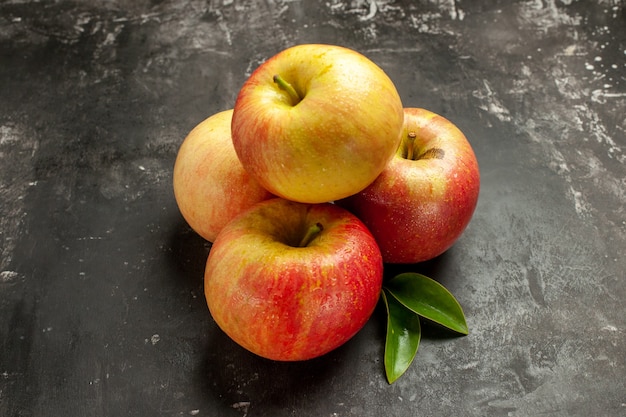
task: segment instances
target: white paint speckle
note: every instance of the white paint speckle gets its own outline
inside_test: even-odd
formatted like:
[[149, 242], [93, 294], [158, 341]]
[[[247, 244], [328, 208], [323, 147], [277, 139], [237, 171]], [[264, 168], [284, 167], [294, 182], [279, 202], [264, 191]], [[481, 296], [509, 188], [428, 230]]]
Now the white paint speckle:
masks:
[[241, 401], [231, 405], [232, 408], [236, 410], [240, 410], [244, 413], [243, 416], [246, 417], [248, 414], [249, 409], [251, 403], [248, 401]]
[[156, 334], [155, 334], [151, 336], [150, 341], [152, 345], [156, 345], [161, 339], [160, 340], [160, 335]]
[[511, 119], [509, 110], [506, 108], [498, 98], [487, 80], [483, 80], [484, 89], [473, 91], [473, 96], [477, 98], [481, 101], [479, 108], [495, 116], [502, 121], [510, 121]]
[[[28, 192], [28, 189], [34, 181], [34, 166], [32, 160], [38, 148], [37, 136], [27, 129], [13, 123], [0, 125], [0, 159], [4, 159], [5, 156], [10, 155], [11, 163], [4, 162], [0, 164], [0, 195], [2, 195], [2, 204], [0, 204], [0, 270], [7, 268], [18, 237], [23, 233], [22, 226], [22, 219], [28, 216], [24, 206], [24, 200]], [[13, 274], [5, 274], [0, 277], [2, 283], [6, 279], [14, 279]]]
[[479, 364], [479, 362], [477, 361], [473, 361], [468, 363], [467, 363], [460, 366], [460, 369], [467, 370], [476, 368]]
[[18, 276], [18, 273], [14, 271], [3, 271], [1, 272], [0, 273], [0, 282], [4, 283], [8, 283], [15, 280]]
[[565, 56], [575, 56], [577, 48], [575, 44], [571, 45], [570, 45], [564, 49], [563, 54]]
[[590, 210], [589, 204], [586, 201], [582, 193], [582, 192], [576, 190], [570, 186], [570, 191], [573, 197], [574, 202], [575, 210], [580, 217], [585, 217], [589, 214]]

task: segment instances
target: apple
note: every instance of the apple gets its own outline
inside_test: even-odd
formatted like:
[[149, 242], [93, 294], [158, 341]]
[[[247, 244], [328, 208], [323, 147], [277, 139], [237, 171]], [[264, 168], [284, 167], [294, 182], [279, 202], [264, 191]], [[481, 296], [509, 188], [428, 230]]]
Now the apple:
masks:
[[399, 146], [403, 120], [403, 105], [394, 84], [381, 68], [369, 59], [356, 51], [339, 46], [318, 44], [304, 44], [288, 48], [270, 58], [258, 67], [243, 84], [235, 101], [232, 125], [232, 138], [235, 149], [243, 165], [261, 185], [277, 196], [302, 203], [318, 203], [338, 200], [362, 190], [380, 174]]
[[229, 109], [210, 116], [195, 127], [184, 140], [178, 151], [173, 171], [173, 183], [175, 198], [182, 215], [193, 230], [207, 240], [212, 242], [220, 231], [231, 219], [256, 203], [274, 196], [266, 190], [248, 174], [241, 164], [233, 148], [230, 130], [233, 111]]
[[403, 140], [394, 157], [376, 180], [363, 191], [337, 203], [351, 211], [365, 223], [377, 240], [386, 263], [416, 263], [432, 259], [450, 248], [460, 236], [470, 221], [476, 206], [480, 189], [479, 167], [472, 147], [462, 132], [449, 120], [428, 110], [417, 108], [405, 108]]
[[239, 345], [262, 357], [279, 361], [294, 361], [305, 360], [320, 356], [344, 344], [362, 328], [373, 312], [381, 291], [383, 266], [381, 254], [374, 238], [362, 222], [350, 212], [332, 203], [308, 204], [276, 198], [259, 203], [233, 220], [218, 234], [209, 254], [205, 271], [205, 296], [211, 314], [218, 326]]

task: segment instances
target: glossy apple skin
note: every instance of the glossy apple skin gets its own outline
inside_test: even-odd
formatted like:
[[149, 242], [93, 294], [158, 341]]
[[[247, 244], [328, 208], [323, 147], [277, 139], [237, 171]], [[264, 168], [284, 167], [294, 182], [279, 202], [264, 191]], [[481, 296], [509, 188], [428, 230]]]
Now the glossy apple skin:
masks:
[[453, 123], [441, 116], [427, 110], [418, 108], [406, 108], [403, 138], [411, 132], [415, 132], [416, 155], [426, 154], [424, 158], [417, 160], [406, 159], [403, 155], [405, 148], [404, 144], [398, 148], [396, 155], [377, 179], [362, 192], [338, 203], [351, 211], [365, 223], [377, 240], [386, 263], [416, 263], [432, 259], [449, 249], [461, 235], [471, 220], [479, 197], [480, 179], [478, 162], [470, 144], [464, 135]]
[[[213, 244], [207, 261], [205, 273], [205, 295], [210, 312], [218, 326], [238, 344], [259, 356], [278, 361], [298, 361], [318, 357], [344, 344], [362, 328], [374, 311], [382, 286], [382, 258], [374, 238], [360, 220], [346, 210], [330, 203], [310, 205], [277, 198], [260, 203], [236, 218], [223, 229]], [[324, 229], [307, 247], [296, 247], [308, 227], [319, 222]]]
[[193, 230], [207, 240], [212, 242], [223, 227], [236, 216], [256, 203], [274, 197], [246, 172], [233, 149], [230, 131], [233, 110], [229, 109], [210, 116], [195, 127], [184, 140], [179, 149], [173, 171], [173, 184], [175, 197], [181, 214]]
[[[297, 202], [316, 203], [332, 201], [346, 197], [362, 190], [378, 176], [392, 157], [399, 144], [403, 118], [402, 103], [394, 84], [381, 68], [360, 53], [343, 47], [327, 45], [305, 44], [289, 48], [272, 57], [259, 66], [244, 83], [235, 102], [232, 129], [234, 147], [244, 166], [263, 186], [274, 194]], [[276, 74], [282, 76], [304, 98], [295, 105], [287, 92], [281, 89], [273, 79]]]

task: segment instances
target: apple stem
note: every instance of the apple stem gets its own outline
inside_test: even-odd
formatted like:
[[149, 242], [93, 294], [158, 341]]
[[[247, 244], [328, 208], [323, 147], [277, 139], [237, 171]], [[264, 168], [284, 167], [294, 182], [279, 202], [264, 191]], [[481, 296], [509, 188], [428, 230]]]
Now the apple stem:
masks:
[[309, 245], [313, 239], [318, 236], [320, 232], [324, 229], [322, 224], [318, 222], [313, 225], [309, 227], [305, 235], [300, 242], [298, 246], [299, 247], [305, 247]]
[[415, 145], [416, 133], [411, 131], [410, 133], [409, 131], [407, 138], [405, 142], [407, 150], [406, 159], [413, 160], [414, 160], [415, 156]]
[[283, 79], [280, 75], [277, 74], [273, 76], [273, 81], [278, 84], [279, 88], [287, 92], [291, 99], [293, 100], [294, 104], [296, 104], [301, 101], [301, 98], [295, 89], [290, 83]]

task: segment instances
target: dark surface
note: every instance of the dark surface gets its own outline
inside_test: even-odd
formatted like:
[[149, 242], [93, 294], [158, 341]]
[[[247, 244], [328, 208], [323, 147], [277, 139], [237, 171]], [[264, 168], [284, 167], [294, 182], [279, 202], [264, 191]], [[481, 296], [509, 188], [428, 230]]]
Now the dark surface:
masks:
[[[222, 0], [200, 1], [48, 1], [8, 0], [0, 2], [0, 410], [2, 416], [412, 416], [626, 416], [626, 257], [626, 4], [619, 0], [455, 1], [451, 0], [387, 1]], [[307, 42], [326, 42], [356, 48], [384, 68], [396, 83], [406, 106], [423, 107], [448, 117], [468, 135], [480, 162], [482, 178], [480, 202], [469, 228], [453, 248], [435, 261], [410, 268], [435, 277], [454, 293], [465, 310], [471, 335], [454, 339], [428, 328], [411, 369], [392, 386], [386, 382], [383, 369], [384, 311], [378, 310], [365, 328], [347, 344], [324, 357], [304, 363], [275, 363], [255, 357], [232, 343], [213, 323], [202, 295], [202, 273], [209, 246], [189, 229], [177, 211], [171, 187], [172, 166], [180, 142], [199, 121], [219, 110], [230, 108], [244, 79], [260, 62], [289, 45]]]

